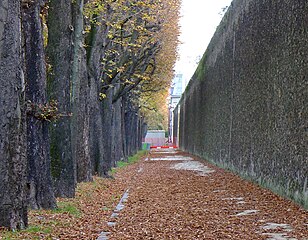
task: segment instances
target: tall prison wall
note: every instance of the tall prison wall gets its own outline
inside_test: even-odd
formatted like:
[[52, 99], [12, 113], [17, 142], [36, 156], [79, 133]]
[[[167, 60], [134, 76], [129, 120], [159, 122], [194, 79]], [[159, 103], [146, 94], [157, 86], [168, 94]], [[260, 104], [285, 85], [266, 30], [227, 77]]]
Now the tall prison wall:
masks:
[[182, 149], [200, 156], [221, 166], [232, 170], [298, 202], [307, 208], [308, 202], [307, 180], [308, 176], [307, 140], [308, 84], [308, 0], [234, 0], [214, 35], [189, 84], [186, 89], [178, 106], [180, 110], [179, 133], [179, 144]]

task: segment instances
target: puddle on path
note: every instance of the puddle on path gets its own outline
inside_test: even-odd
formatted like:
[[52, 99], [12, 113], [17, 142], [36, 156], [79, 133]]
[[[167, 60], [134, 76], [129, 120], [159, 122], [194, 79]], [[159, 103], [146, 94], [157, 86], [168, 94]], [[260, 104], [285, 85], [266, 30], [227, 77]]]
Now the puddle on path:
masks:
[[205, 176], [210, 173], [215, 172], [215, 170], [211, 169], [199, 162], [195, 161], [186, 161], [184, 162], [175, 164], [175, 165], [171, 167], [172, 169], [181, 170], [186, 170], [195, 171], [199, 174], [197, 175]]
[[227, 198], [222, 198], [222, 200], [236, 201], [236, 204], [243, 204], [247, 203], [245, 202], [243, 197], [229, 197]]
[[189, 161], [194, 159], [190, 157], [181, 156], [179, 155], [177, 156], [173, 156], [157, 157], [151, 157], [150, 160], [155, 161]]
[[261, 235], [265, 235], [270, 237], [265, 240], [297, 240], [296, 238], [292, 238], [287, 236], [287, 234], [283, 233], [264, 233]]
[[262, 227], [262, 228], [266, 230], [275, 229], [280, 228], [285, 230], [283, 231], [291, 231], [293, 230], [291, 226], [288, 224], [271, 223], [265, 223], [267, 224]]
[[220, 190], [215, 190], [212, 192], [217, 193], [228, 191], [223, 189], [222, 189]]
[[155, 149], [155, 150], [153, 149], [149, 152], [152, 154], [175, 154], [179, 152], [177, 149], [171, 148], [170, 149], [166, 148], [167, 149]]
[[108, 240], [108, 235], [111, 233], [107, 232], [102, 232], [98, 238], [97, 240]]
[[242, 197], [231, 197], [227, 198], [223, 198], [222, 200], [234, 200], [241, 201], [245, 199]]
[[156, 158], [154, 154], [154, 157], [147, 158], [146, 161], [150, 160], [153, 161], [183, 161], [180, 163], [178, 163], [171, 167], [171, 169], [182, 170], [188, 170], [197, 172], [197, 174], [201, 176], [205, 176], [211, 173], [216, 171], [212, 169], [197, 161], [193, 161], [195, 160], [192, 157], [179, 155], [172, 156], [157, 157]]
[[297, 240], [294, 238], [292, 238], [287, 235], [287, 233], [292, 231], [293, 229], [289, 224], [285, 224], [273, 223], [269, 222], [271, 223], [266, 223], [263, 227], [262, 225], [262, 229], [267, 230], [279, 230], [279, 232], [275, 233], [274, 232], [268, 233], [262, 233], [262, 235], [264, 235], [268, 236], [267, 240]]
[[235, 216], [245, 216], [253, 214], [257, 214], [255, 213], [259, 212], [259, 210], [246, 210], [244, 211], [234, 215]]
[[107, 225], [110, 227], [114, 227], [116, 224], [116, 222], [107, 222]]

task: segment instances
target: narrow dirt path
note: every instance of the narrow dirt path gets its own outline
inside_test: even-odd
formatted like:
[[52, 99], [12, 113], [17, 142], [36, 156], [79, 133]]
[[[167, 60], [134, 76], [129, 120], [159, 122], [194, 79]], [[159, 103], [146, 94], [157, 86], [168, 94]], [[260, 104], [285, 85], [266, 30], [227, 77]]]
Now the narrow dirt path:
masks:
[[110, 218], [109, 226], [106, 226], [105, 232], [110, 232], [105, 239], [111, 240], [146, 239], [183, 239], [187, 240], [198, 239], [271, 239], [281, 240], [286, 239], [308, 239], [308, 216], [306, 211], [289, 201], [238, 177], [231, 173], [216, 167], [188, 154], [179, 151], [158, 149], [151, 152], [148, 158], [132, 166], [128, 167], [126, 171], [121, 171], [117, 177], [123, 180], [129, 176], [128, 197], [124, 202], [125, 207]]

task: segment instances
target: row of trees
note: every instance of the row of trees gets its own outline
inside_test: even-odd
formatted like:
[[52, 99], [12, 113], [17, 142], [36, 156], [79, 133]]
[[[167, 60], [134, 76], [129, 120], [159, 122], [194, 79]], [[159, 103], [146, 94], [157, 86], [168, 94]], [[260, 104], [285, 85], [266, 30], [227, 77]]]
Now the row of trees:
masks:
[[178, 29], [179, 0], [154, 1], [150, 0], [72, 0], [0, 0], [0, 145], [0, 225], [14, 229], [20, 229], [27, 226], [27, 210], [29, 206], [35, 209], [56, 207], [55, 197], [74, 197], [77, 182], [91, 181], [94, 174], [108, 178], [108, 171], [115, 165], [116, 161], [125, 159], [139, 149], [146, 119], [151, 116], [149, 110], [160, 104], [161, 99], [152, 99], [161, 91], [166, 92], [172, 78], [172, 68], [176, 59], [176, 52]]

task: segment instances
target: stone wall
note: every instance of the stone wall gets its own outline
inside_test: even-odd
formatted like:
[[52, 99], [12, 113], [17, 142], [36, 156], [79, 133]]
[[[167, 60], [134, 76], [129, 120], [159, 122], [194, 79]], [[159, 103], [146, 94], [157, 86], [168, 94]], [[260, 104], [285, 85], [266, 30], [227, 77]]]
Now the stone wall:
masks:
[[213, 37], [180, 101], [179, 126], [179, 142], [181, 148], [240, 174], [245, 177], [254, 180], [280, 194], [290, 198], [307, 208], [308, 204], [307, 180], [308, 176], [307, 132], [308, 128], [308, 24], [308, 0], [234, 0]]

